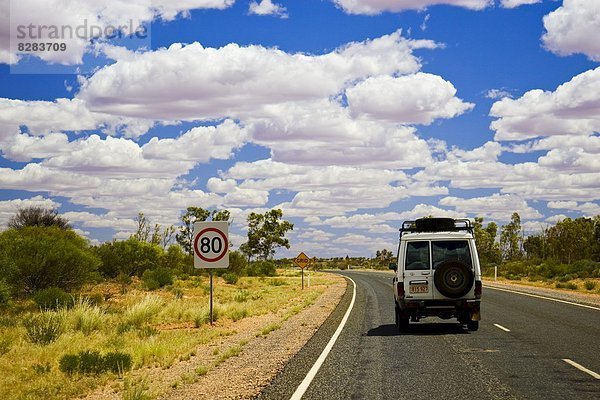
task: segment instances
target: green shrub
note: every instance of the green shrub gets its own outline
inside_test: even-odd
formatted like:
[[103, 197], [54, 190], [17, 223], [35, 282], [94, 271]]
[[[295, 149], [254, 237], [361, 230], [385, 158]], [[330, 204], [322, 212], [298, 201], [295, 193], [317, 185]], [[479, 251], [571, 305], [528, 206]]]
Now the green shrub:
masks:
[[287, 285], [287, 282], [285, 280], [277, 278], [272, 279], [268, 280], [268, 285], [273, 286], [283, 286]]
[[596, 288], [597, 284], [595, 281], [587, 280], [584, 282], [584, 286], [586, 290], [592, 290]]
[[30, 293], [52, 287], [58, 287], [67, 291], [78, 288], [95, 277], [95, 272], [100, 262], [90, 249], [86, 240], [70, 230], [64, 230], [57, 227], [45, 227], [36, 226], [17, 229], [10, 229], [0, 233], [0, 276], [4, 277], [15, 293]]
[[557, 282], [555, 285], [556, 288], [563, 289], [576, 290], [578, 287], [576, 283], [570, 282], [563, 283], [561, 282]]
[[225, 273], [223, 276], [224, 281], [228, 284], [230, 284], [235, 285], [238, 281], [239, 277], [236, 274], [232, 273]]
[[173, 285], [174, 275], [173, 270], [168, 268], [164, 268], [160, 267], [152, 270], [149, 269], [144, 272], [142, 276], [144, 283], [149, 290], [155, 290], [163, 287], [169, 285]]
[[228, 271], [237, 275], [241, 275], [246, 269], [248, 264], [247, 259], [240, 251], [229, 251], [229, 264]]
[[180, 246], [176, 245], [172, 245], [165, 251], [163, 256], [160, 262], [162, 268], [166, 268], [177, 271], [179, 273], [181, 273], [180, 279], [185, 280], [185, 276], [189, 276], [188, 274], [184, 274], [183, 271], [189, 270], [191, 265], [193, 265], [193, 257], [185, 253]]
[[577, 279], [577, 274], [566, 274], [566, 275], [558, 277], [557, 278], [558, 281], [561, 282], [568, 282], [574, 279]]
[[67, 354], [62, 357], [59, 361], [59, 367], [60, 371], [68, 375], [72, 375], [79, 370], [79, 359], [78, 355], [71, 354]]
[[246, 318], [248, 315], [248, 310], [245, 308], [236, 308], [232, 310], [229, 313], [230, 318], [235, 322], [242, 319]]
[[132, 359], [131, 355], [125, 353], [119, 352], [108, 352], [104, 357], [104, 369], [121, 375], [132, 368]]
[[104, 368], [104, 360], [98, 351], [87, 350], [79, 353], [79, 365], [78, 369], [80, 373], [85, 374], [99, 374], [103, 372]]
[[119, 241], [107, 242], [95, 248], [95, 252], [101, 260], [101, 264], [99, 268], [100, 273], [105, 277], [114, 278], [121, 274], [129, 276], [141, 276], [147, 269], [155, 269], [161, 266], [161, 261], [165, 251], [158, 245], [140, 241], [134, 238], [123, 241]]
[[64, 318], [62, 314], [52, 311], [42, 311], [44, 312], [27, 315], [23, 318], [23, 325], [26, 330], [26, 337], [31, 343], [44, 345], [54, 342], [60, 337], [64, 330]]
[[145, 276], [143, 280], [145, 288], [151, 291], [152, 291], [156, 290], [160, 288], [160, 286], [159, 282], [152, 277], [148, 276]]
[[77, 354], [67, 354], [61, 357], [59, 361], [59, 367], [60, 371], [68, 375], [73, 375], [74, 373], [87, 374], [92, 374], [97, 375], [109, 371], [121, 375], [126, 371], [130, 370], [132, 366], [132, 357], [128, 354], [120, 352], [110, 352], [103, 356], [97, 351], [86, 350], [82, 351]]
[[264, 261], [258, 261], [248, 264], [246, 268], [246, 274], [249, 276], [276, 276], [276, 268], [275, 264], [271, 261], [266, 260]]
[[43, 289], [33, 294], [33, 299], [37, 306], [42, 310], [48, 310], [52, 309], [55, 310], [61, 308], [69, 308], [74, 304], [73, 297], [60, 288], [56, 287], [49, 287], [51, 288]]

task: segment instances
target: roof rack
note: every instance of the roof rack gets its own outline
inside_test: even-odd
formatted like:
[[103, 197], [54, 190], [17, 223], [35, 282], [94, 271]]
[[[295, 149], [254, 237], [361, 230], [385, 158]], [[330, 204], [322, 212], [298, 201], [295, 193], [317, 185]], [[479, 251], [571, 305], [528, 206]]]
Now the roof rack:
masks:
[[469, 219], [438, 218], [419, 218], [421, 219], [404, 221], [400, 230], [400, 238], [404, 233], [431, 232], [444, 232], [451, 231], [449, 232], [466, 231], [474, 234], [473, 225]]

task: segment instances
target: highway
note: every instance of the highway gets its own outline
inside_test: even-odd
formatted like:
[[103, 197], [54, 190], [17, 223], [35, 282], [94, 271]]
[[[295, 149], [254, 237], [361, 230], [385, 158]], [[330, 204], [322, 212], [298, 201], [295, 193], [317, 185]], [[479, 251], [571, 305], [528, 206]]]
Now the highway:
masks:
[[[354, 304], [346, 322], [329, 353], [301, 397], [305, 399], [461, 399], [600, 399], [600, 309], [584, 307], [484, 287], [480, 328], [478, 332], [469, 332], [454, 321], [428, 318], [412, 324], [407, 332], [399, 333], [395, 327], [391, 274], [362, 271], [342, 271], [342, 275], [349, 277], [357, 284]], [[261, 400], [290, 399], [334, 334], [351, 303], [353, 283], [349, 281], [349, 287], [340, 304], [327, 321], [301, 351], [289, 361], [284, 370], [260, 396]]]

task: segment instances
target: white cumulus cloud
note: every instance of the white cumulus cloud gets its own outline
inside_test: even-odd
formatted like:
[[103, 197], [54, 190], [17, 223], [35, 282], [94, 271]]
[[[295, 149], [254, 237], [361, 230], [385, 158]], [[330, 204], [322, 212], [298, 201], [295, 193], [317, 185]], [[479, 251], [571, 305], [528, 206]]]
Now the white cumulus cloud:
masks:
[[350, 43], [326, 54], [320, 55], [290, 54], [280, 50], [255, 45], [242, 47], [236, 44], [230, 44], [220, 48], [206, 48], [198, 43], [186, 45], [174, 44], [169, 47], [150, 52], [136, 54], [133, 59], [121, 60], [100, 70], [84, 82], [77, 97], [86, 100], [92, 110], [119, 115], [171, 120], [194, 119], [210, 120], [224, 118], [243, 118], [249, 115], [258, 116], [266, 106], [326, 98], [340, 92], [348, 83], [369, 76], [385, 74], [404, 74], [416, 72], [420, 67], [419, 60], [411, 53], [416, 48], [436, 48], [436, 43], [429, 41], [414, 41], [403, 38], [400, 31], [371, 40]]
[[249, 6], [249, 13], [252, 14], [264, 16], [265, 15], [272, 15], [277, 16], [281, 18], [286, 18], [288, 17], [286, 8], [278, 4], [274, 3], [270, 0], [261, 0], [259, 4], [255, 1], [251, 2]]
[[452, 118], [473, 108], [474, 104], [464, 102], [456, 96], [456, 89], [451, 83], [436, 75], [424, 73], [418, 73], [399, 77], [393, 77], [388, 75], [369, 78], [346, 91], [349, 107], [352, 113], [356, 115], [365, 115], [371, 118], [380, 119], [406, 124], [423, 124], [428, 125], [438, 118]]
[[544, 25], [546, 32], [542, 38], [545, 47], [551, 51], [561, 55], [569, 55], [577, 53], [582, 53], [588, 56], [591, 60], [600, 61], [600, 42], [598, 39], [598, 33], [600, 30], [600, 2], [593, 0], [564, 0], [562, 6], [544, 17]]
[[554, 91], [531, 90], [518, 99], [505, 98], [495, 103], [491, 108], [490, 115], [499, 118], [491, 123], [491, 129], [496, 132], [495, 140], [523, 140], [542, 136], [565, 135], [589, 135], [600, 131], [600, 67], [582, 73], [574, 77], [568, 82], [561, 85]]

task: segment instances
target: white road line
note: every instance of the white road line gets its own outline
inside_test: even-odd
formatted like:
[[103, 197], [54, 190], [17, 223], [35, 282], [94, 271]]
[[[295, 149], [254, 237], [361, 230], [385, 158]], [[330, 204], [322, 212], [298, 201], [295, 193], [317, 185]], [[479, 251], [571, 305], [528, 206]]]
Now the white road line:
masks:
[[586, 308], [595, 310], [600, 311], [600, 308], [592, 306], [576, 303], [564, 300], [557, 299], [549, 297], [537, 295], [501, 288], [485, 285], [486, 289], [490, 289], [508, 292], [522, 295], [537, 298], [558, 302]]
[[349, 306], [340, 324], [321, 354], [312, 367], [304, 379], [298, 387], [290, 399], [291, 400], [300, 400], [316, 375], [342, 331], [354, 306], [356, 295], [356, 283], [351, 278], [347, 277], [353, 284], [353, 295]]
[[600, 379], [600, 374], [597, 373], [588, 369], [577, 363], [576, 362], [569, 359], [561, 359], [565, 362], [580, 370], [581, 371], [586, 373], [590, 375], [596, 379]]
[[502, 330], [506, 332], [510, 332], [510, 329], [504, 327], [504, 326], [497, 324], [493, 324], [493, 325]]

